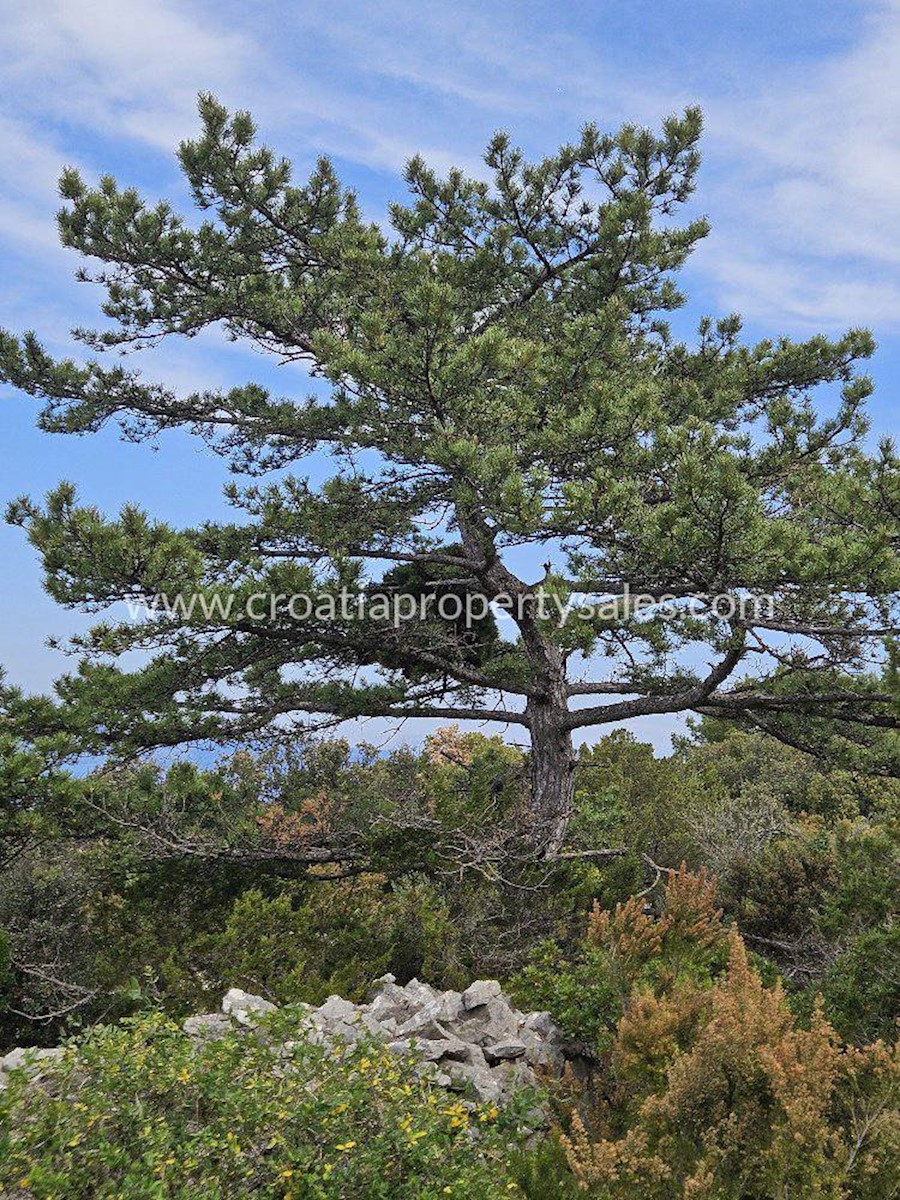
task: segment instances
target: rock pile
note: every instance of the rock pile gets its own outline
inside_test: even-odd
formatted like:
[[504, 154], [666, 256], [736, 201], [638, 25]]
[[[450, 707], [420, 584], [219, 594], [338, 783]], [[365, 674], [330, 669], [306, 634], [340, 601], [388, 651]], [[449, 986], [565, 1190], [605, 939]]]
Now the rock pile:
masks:
[[[390, 974], [377, 981], [367, 1003], [358, 1005], [335, 995], [316, 1008], [306, 1007], [311, 1037], [326, 1044], [356, 1041], [367, 1036], [384, 1042], [391, 1051], [417, 1060], [417, 1068], [438, 1084], [452, 1090], [473, 1090], [483, 1101], [503, 1101], [515, 1088], [537, 1083], [536, 1067], [559, 1072], [564, 1064], [561, 1034], [546, 1012], [523, 1013], [513, 1008], [496, 981], [478, 980], [463, 991], [439, 991], [415, 979], [401, 987]], [[189, 1035], [200, 1038], [220, 1035], [233, 1022], [252, 1027], [260, 1016], [275, 1009], [270, 1002], [234, 988], [223, 999], [222, 1012], [189, 1018], [183, 1027]]]
[[[310, 1039], [327, 1045], [373, 1038], [385, 1043], [392, 1052], [415, 1059], [415, 1069], [439, 1085], [455, 1091], [473, 1091], [484, 1102], [503, 1102], [517, 1088], [538, 1083], [535, 1067], [560, 1072], [564, 1064], [563, 1039], [547, 1012], [524, 1013], [513, 1008], [497, 981], [479, 980], [463, 991], [439, 991], [415, 979], [401, 987], [390, 974], [377, 981], [367, 1003], [357, 1005], [334, 994], [318, 1007], [303, 1006]], [[225, 994], [220, 1012], [191, 1016], [182, 1025], [186, 1034], [198, 1042], [219, 1037], [238, 1026], [253, 1028], [261, 1017], [277, 1008], [270, 1001], [235, 988]], [[3, 1072], [23, 1065], [27, 1052], [34, 1070], [40, 1071], [40, 1060], [55, 1056], [59, 1051], [25, 1051], [17, 1048], [0, 1061], [0, 1087], [4, 1086]]]
[[[462, 992], [448, 991], [438, 992], [414, 979], [401, 988], [390, 975], [378, 981], [370, 1003], [357, 1009], [358, 1019], [370, 1033], [383, 1038], [394, 1052], [415, 1055], [425, 1063], [435, 1063], [434, 1079], [448, 1088], [463, 1089], [471, 1085], [482, 1100], [498, 1100], [515, 1087], [536, 1082], [534, 1067], [562, 1068], [561, 1036], [546, 1012], [523, 1013], [513, 1009], [496, 981], [477, 981]], [[335, 1008], [330, 1000], [316, 1012], [327, 1028]]]

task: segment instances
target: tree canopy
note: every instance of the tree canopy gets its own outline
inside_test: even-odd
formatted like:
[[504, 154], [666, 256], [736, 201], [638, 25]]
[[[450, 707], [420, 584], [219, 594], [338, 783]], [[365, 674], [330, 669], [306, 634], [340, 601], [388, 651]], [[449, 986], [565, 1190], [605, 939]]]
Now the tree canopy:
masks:
[[[573, 731], [639, 716], [690, 711], [750, 723], [790, 739], [792, 715], [822, 722], [823, 740], [857, 744], [898, 722], [894, 688], [859, 675], [895, 626], [900, 472], [892, 445], [869, 448], [864, 406], [872, 385], [859, 366], [875, 349], [868, 332], [744, 343], [738, 318], [704, 319], [690, 344], [676, 338], [665, 316], [683, 302], [673, 276], [708, 229], [704, 220], [677, 220], [695, 187], [701, 119], [696, 109], [666, 120], [658, 133], [628, 125], [612, 135], [586, 125], [577, 141], [532, 163], [501, 133], [486, 148], [486, 179], [437, 174], [417, 157], [406, 167], [407, 203], [393, 205], [385, 228], [369, 223], [324, 158], [303, 185], [292, 182], [292, 165], [259, 143], [251, 118], [201, 97], [202, 135], [178, 151], [201, 221], [192, 222], [106, 177], [91, 189], [73, 169], [62, 174], [61, 240], [101, 267], [83, 274], [105, 286], [105, 327], [75, 333], [99, 357], [84, 363], [50, 358], [34, 335], [0, 334], [0, 379], [42, 399], [42, 429], [87, 434], [116, 419], [131, 439], [186, 425], [228, 459], [235, 521], [176, 530], [132, 506], [108, 519], [63, 484], [41, 504], [22, 498], [9, 509], [43, 557], [48, 591], [62, 603], [98, 610], [141, 597], [201, 597], [202, 603], [158, 610], [143, 621], [106, 621], [81, 641], [83, 665], [59, 683], [57, 703], [36, 708], [38, 724], [61, 725], [87, 748], [129, 752], [205, 739], [222, 741], [367, 716], [505, 722], [529, 732], [534, 839], [549, 856], [561, 849], [572, 805]], [[103, 352], [132, 350], [216, 326], [274, 356], [285, 369], [283, 396], [256, 384], [180, 395]], [[439, 615], [395, 621], [365, 606], [288, 611], [287, 597], [369, 597], [374, 590], [480, 597], [509, 604], [507, 636], [485, 615], [474, 631]], [[549, 559], [538, 581], [513, 568], [531, 547]], [[326, 454], [331, 474], [318, 485], [306, 473], [310, 456]], [[247, 605], [258, 594], [283, 600], [261, 620]], [[129, 671], [115, 660], [130, 650], [150, 652], [144, 666]], [[561, 604], [588, 599], [561, 619]]]

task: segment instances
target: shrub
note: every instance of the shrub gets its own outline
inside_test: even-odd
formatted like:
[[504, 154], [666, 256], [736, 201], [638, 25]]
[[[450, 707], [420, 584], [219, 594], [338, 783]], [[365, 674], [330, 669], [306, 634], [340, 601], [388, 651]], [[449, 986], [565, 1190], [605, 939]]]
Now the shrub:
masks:
[[[862, 1048], [844, 1046], [817, 1004], [806, 1027], [800, 1025], [779, 982], [768, 986], [753, 965], [739, 933], [724, 926], [715, 904], [714, 881], [682, 871], [670, 874], [660, 917], [650, 916], [636, 899], [609, 911], [593, 912], [586, 944], [601, 957], [606, 974], [615, 963], [623, 986], [617, 1024], [587, 1118], [575, 1111], [560, 1142], [580, 1187], [600, 1200], [666, 1200], [676, 1196], [700, 1200], [887, 1200], [900, 1173], [900, 1050], [881, 1041]], [[579, 970], [590, 963], [583, 954]]]
[[724, 968], [727, 933], [716, 905], [716, 881], [702, 872], [693, 876], [683, 867], [677, 872], [668, 872], [659, 918], [646, 911], [644, 899], [636, 896], [608, 911], [595, 904], [583, 941], [571, 951], [547, 942], [534, 953], [528, 965], [510, 980], [509, 990], [523, 1008], [549, 1009], [564, 1032], [581, 1044], [587, 1053], [600, 1056], [610, 1049], [620, 1021], [633, 997], [642, 990], [654, 989], [661, 994], [678, 988], [685, 979], [708, 985], [714, 974]]
[[[666, 1200], [675, 1195], [698, 1200], [778, 1200], [789, 1195], [797, 1200], [868, 1200], [889, 1195], [900, 1170], [900, 1055], [882, 1042], [863, 1049], [845, 1048], [819, 1010], [806, 1030], [798, 1027], [779, 986], [767, 988], [751, 965], [739, 935], [732, 935], [729, 970], [704, 996], [690, 995], [687, 1004], [648, 997], [623, 1018], [613, 1056], [613, 1064], [626, 1076], [643, 1067], [643, 1078], [651, 1082], [621, 1137], [604, 1133], [622, 1122], [613, 1105], [600, 1106], [593, 1117], [599, 1136], [591, 1137], [581, 1116], [573, 1116], [571, 1132], [561, 1139], [571, 1168], [585, 1189], [605, 1200]], [[683, 1008], [681, 1027], [692, 1031], [686, 1045], [666, 1036]]]
[[440, 897], [426, 882], [409, 882], [389, 888], [382, 876], [364, 875], [344, 882], [300, 884], [268, 898], [260, 889], [249, 889], [237, 898], [222, 931], [209, 937], [202, 950], [208, 971], [217, 979], [220, 988], [236, 985], [278, 1001], [320, 1003], [331, 993], [360, 1001], [373, 979], [388, 971], [403, 979], [425, 977], [438, 982], [460, 980], [458, 935]]
[[19, 1071], [0, 1098], [0, 1194], [73, 1200], [234, 1200], [251, 1196], [260, 1200], [377, 1200], [381, 1198], [507, 1197], [518, 1190], [507, 1162], [520, 1111], [534, 1099], [524, 1096], [516, 1111], [468, 1103], [418, 1079], [407, 1064], [380, 1047], [363, 1045], [330, 1051], [303, 1040], [298, 1010], [283, 1010], [267, 1019], [260, 1034], [235, 1033], [197, 1047], [172, 1023], [158, 1013], [128, 1020], [117, 1026], [96, 1029], [34, 1083]]

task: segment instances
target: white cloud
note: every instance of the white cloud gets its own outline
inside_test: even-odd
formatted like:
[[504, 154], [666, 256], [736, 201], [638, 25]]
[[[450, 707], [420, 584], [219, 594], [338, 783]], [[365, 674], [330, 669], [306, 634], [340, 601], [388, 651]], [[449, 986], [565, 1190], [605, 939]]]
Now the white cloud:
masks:
[[196, 92], [206, 87], [226, 89], [240, 77], [253, 53], [247, 36], [197, 19], [169, 4], [148, 0], [34, 0], [28, 5], [0, 0], [6, 56], [1, 78], [8, 91], [18, 90], [23, 110], [52, 115], [68, 123], [115, 134], [138, 137], [170, 152], [173, 146], [193, 128]]
[[896, 328], [900, 320], [900, 77], [900, 3], [873, 5], [855, 46], [841, 58], [769, 72], [755, 94], [735, 102], [710, 96], [707, 106], [712, 159], [716, 160], [715, 207], [720, 213], [717, 237], [699, 259], [717, 281], [722, 294], [753, 316], [839, 326], [864, 322]]
[[[155, 0], [34, 0], [28, 5], [0, 0], [0, 99], [6, 114], [0, 113], [0, 159], [7, 167], [0, 182], [0, 229], [6, 286], [0, 300], [0, 322], [17, 328], [38, 325], [52, 343], [64, 344], [63, 329], [75, 321], [90, 324], [97, 315], [96, 295], [69, 285], [75, 257], [59, 245], [54, 218], [59, 205], [57, 181], [63, 165], [85, 166], [89, 174], [104, 167], [103, 150], [94, 148], [99, 135], [127, 148], [130, 139], [143, 143], [141, 168], [159, 163], [155, 153], [162, 150], [169, 161], [179, 140], [197, 130], [196, 93], [205, 87], [228, 93], [248, 71], [255, 57], [249, 37]], [[84, 161], [96, 152], [97, 162]]]

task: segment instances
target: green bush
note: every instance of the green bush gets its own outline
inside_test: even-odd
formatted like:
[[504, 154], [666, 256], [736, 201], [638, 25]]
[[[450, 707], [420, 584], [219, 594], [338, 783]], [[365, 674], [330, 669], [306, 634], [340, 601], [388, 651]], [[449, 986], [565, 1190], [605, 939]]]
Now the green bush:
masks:
[[568, 950], [547, 941], [534, 951], [527, 965], [508, 981], [507, 989], [518, 1006], [526, 1010], [550, 1010], [554, 1020], [568, 1037], [598, 1055], [610, 1044], [622, 1011], [623, 981], [606, 951], [583, 942]]
[[373, 978], [390, 971], [399, 978], [424, 977], [436, 983], [466, 983], [465, 974], [453, 969], [460, 955], [457, 933], [439, 895], [423, 881], [387, 888], [383, 878], [369, 875], [328, 884], [297, 884], [271, 897], [251, 887], [237, 898], [222, 931], [209, 937], [199, 948], [207, 973], [218, 981], [218, 991], [236, 985], [283, 1003], [302, 1001], [319, 1005], [330, 993], [361, 1001]]
[[866, 931], [854, 939], [826, 972], [819, 984], [825, 1012], [842, 1036], [858, 1044], [874, 1040], [878, 1037], [889, 1037], [895, 1032], [900, 1010], [900, 925], [892, 924]]
[[286, 1009], [268, 1018], [259, 1034], [234, 1033], [196, 1048], [174, 1023], [157, 1013], [128, 1020], [117, 1026], [97, 1028], [35, 1082], [19, 1071], [0, 1097], [0, 1194], [54, 1200], [235, 1200], [251, 1196], [259, 1200], [358, 1200], [496, 1197], [523, 1194], [509, 1164], [524, 1109], [535, 1100], [524, 1093], [518, 1106], [504, 1110], [461, 1100], [416, 1078], [407, 1063], [372, 1044], [327, 1051], [303, 1039], [299, 1011]]
[[557, 1024], [589, 1054], [600, 1058], [610, 1049], [626, 1007], [636, 990], [675, 992], [682, 983], [707, 988], [727, 964], [727, 937], [716, 902], [716, 882], [702, 872], [693, 876], [683, 868], [668, 873], [658, 918], [647, 913], [642, 898], [635, 897], [609, 911], [595, 904], [584, 938], [567, 948], [546, 943], [536, 950], [527, 966], [510, 979], [508, 989], [520, 1007], [549, 1010]]

